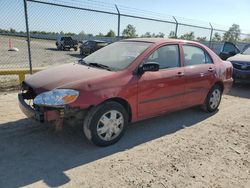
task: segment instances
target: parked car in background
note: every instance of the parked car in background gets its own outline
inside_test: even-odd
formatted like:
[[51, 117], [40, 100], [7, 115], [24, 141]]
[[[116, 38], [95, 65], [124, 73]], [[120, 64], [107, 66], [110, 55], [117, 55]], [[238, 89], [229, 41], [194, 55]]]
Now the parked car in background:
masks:
[[105, 45], [106, 47], [109, 43], [105, 41], [97, 40], [87, 40], [89, 41], [84, 41], [82, 45], [80, 47], [80, 55], [82, 55], [86, 56], [104, 47]]
[[233, 66], [233, 78], [235, 81], [242, 82], [250, 83], [250, 44], [249, 44], [244, 47], [242, 52], [238, 54], [227, 59], [227, 60], [231, 62]]
[[72, 47], [76, 52], [78, 48], [78, 41], [73, 39], [72, 37], [63, 37], [59, 38], [56, 42], [56, 45], [58, 50], [70, 50]]
[[224, 43], [219, 54], [219, 57], [223, 60], [227, 60], [228, 58], [237, 54], [241, 52], [240, 51], [238, 47], [234, 44], [230, 42], [224, 42]]
[[[22, 85], [22, 92], [18, 95], [20, 108], [28, 117], [32, 117], [42, 122], [54, 122], [59, 125], [67, 121], [81, 121], [83, 126], [83, 131], [87, 138], [95, 144], [101, 146], [105, 146], [113, 144], [119, 140], [125, 132], [128, 123], [134, 122], [163, 114], [169, 112], [175, 111], [194, 106], [201, 106], [204, 111], [211, 112], [216, 111], [220, 103], [222, 94], [229, 92], [232, 84], [232, 64], [226, 61], [222, 61], [214, 52], [207, 47], [199, 43], [190, 41], [172, 39], [148, 38], [128, 39], [113, 43], [93, 53], [76, 63], [62, 65], [39, 72], [32, 75], [25, 80]], [[30, 99], [33, 103], [29, 103]]]

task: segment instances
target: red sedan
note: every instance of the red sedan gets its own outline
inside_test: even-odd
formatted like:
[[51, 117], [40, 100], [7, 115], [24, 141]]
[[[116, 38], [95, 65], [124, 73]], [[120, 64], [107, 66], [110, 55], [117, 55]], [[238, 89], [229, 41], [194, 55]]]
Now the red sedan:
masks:
[[[19, 95], [19, 105], [22, 110], [28, 117], [32, 117], [42, 122], [54, 122], [59, 126], [66, 122], [74, 123], [82, 122], [84, 133], [88, 139], [98, 146], [106, 146], [117, 142], [123, 135], [129, 123], [194, 106], [201, 106], [205, 111], [210, 112], [217, 110], [223, 93], [229, 92], [232, 84], [232, 66], [230, 62], [222, 61], [215, 53], [205, 46], [200, 43], [182, 40], [166, 39], [130, 39], [113, 43], [99, 50], [76, 63], [66, 64], [39, 72], [27, 78], [22, 85], [22, 91]], [[29, 99], [34, 103], [27, 102]]]

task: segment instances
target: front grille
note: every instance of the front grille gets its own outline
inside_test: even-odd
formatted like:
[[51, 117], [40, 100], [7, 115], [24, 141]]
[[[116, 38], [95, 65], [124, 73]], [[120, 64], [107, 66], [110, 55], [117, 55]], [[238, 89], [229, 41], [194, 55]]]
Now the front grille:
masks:
[[21, 86], [22, 91], [23, 95], [22, 93], [24, 99], [29, 100], [31, 100], [35, 98], [37, 94], [35, 92], [32, 87], [28, 86], [24, 81]]
[[240, 70], [250, 70], [250, 62], [232, 62], [234, 68]]

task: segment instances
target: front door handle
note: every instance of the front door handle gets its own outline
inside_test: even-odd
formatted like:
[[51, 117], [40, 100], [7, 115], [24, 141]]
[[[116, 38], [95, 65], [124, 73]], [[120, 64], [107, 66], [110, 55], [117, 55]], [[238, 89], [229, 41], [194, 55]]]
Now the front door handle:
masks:
[[213, 72], [214, 70], [214, 68], [210, 67], [209, 67], [208, 71]]
[[180, 77], [184, 76], [184, 72], [179, 72], [178, 71], [177, 76]]

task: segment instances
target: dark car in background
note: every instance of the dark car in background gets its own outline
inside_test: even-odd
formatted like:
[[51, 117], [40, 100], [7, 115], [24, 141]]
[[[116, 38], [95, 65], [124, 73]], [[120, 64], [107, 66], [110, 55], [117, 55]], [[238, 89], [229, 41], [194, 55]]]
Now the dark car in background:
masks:
[[102, 48], [103, 47], [108, 45], [109, 43], [105, 41], [97, 40], [88, 40], [84, 42], [83, 43], [80, 47], [80, 55], [82, 55], [86, 56]]
[[250, 83], [250, 44], [249, 44], [244, 47], [242, 52], [227, 59], [227, 60], [231, 62], [233, 66], [233, 75], [234, 81], [241, 82]]
[[223, 60], [227, 60], [228, 58], [233, 56], [239, 53], [240, 53], [240, 51], [238, 47], [234, 44], [230, 42], [224, 42], [224, 43], [219, 54], [219, 57]]
[[61, 38], [57, 39], [56, 44], [58, 50], [70, 50], [72, 47], [76, 52], [78, 48], [78, 41], [73, 39], [72, 37], [59, 37]]

